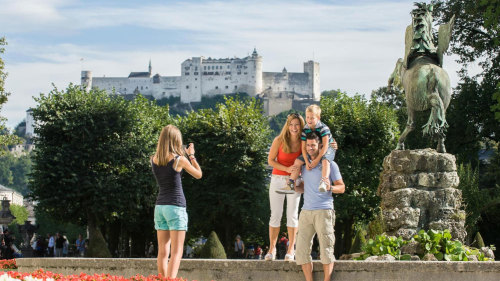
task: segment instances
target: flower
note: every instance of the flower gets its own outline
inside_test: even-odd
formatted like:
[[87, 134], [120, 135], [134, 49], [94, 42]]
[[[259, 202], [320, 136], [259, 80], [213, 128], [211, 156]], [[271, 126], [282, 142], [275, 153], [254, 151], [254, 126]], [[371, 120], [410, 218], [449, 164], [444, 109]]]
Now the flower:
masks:
[[[95, 274], [91, 275], [83, 273], [72, 275], [64, 275], [48, 271], [44, 271], [42, 268], [31, 273], [24, 273], [13, 271], [5, 272], [0, 275], [0, 281], [20, 281], [18, 280], [27, 281], [188, 281], [187, 279], [179, 278], [172, 278], [164, 277], [160, 275], [151, 275], [146, 277], [141, 275], [136, 275], [130, 278], [126, 278], [122, 276], [118, 276], [107, 274]], [[15, 267], [15, 260], [9, 260], [14, 262], [13, 263]]]

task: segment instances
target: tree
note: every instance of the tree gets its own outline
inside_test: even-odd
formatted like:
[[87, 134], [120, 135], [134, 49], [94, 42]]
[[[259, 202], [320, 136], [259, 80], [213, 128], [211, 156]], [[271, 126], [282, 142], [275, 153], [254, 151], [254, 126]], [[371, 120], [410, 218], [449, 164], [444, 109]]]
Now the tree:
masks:
[[218, 104], [215, 109], [205, 109], [190, 113], [178, 123], [184, 137], [184, 142], [194, 142], [196, 150], [196, 157], [203, 170], [203, 179], [198, 181], [186, 176], [182, 181], [187, 201], [187, 209], [190, 216], [190, 231], [188, 235], [200, 235], [208, 233], [213, 230], [220, 234], [226, 249], [231, 247], [234, 235], [240, 233], [247, 237], [255, 236], [260, 237], [265, 236], [269, 216], [267, 175], [266, 168], [270, 129], [266, 119], [262, 114], [261, 105], [254, 99], [243, 100], [227, 98], [224, 104]]
[[9, 153], [8, 153], [0, 156], [0, 184], [7, 186], [19, 192], [24, 196], [28, 195], [29, 191], [28, 186], [28, 182], [29, 174], [31, 170], [31, 155], [23, 155], [16, 157]]
[[[1, 148], [5, 146], [17, 144], [22, 140], [16, 136], [11, 134], [5, 130], [5, 124], [6, 118], [0, 116], [0, 133], [0, 148]], [[4, 103], [6, 103], [10, 94], [10, 93], [6, 92], [4, 87], [5, 81], [7, 74], [4, 70], [5, 69], [5, 65], [3, 61], [0, 56], [0, 113]], [[0, 37], [0, 55], [4, 53], [5, 49], [3, 46], [8, 45], [4, 37]], [[4, 150], [0, 149], [0, 155], [4, 154]]]
[[335, 227], [337, 240], [335, 252], [339, 255], [349, 251], [352, 242], [354, 223], [368, 223], [378, 212], [380, 199], [376, 194], [384, 157], [389, 154], [391, 150], [395, 148], [399, 132], [396, 114], [392, 108], [378, 103], [369, 103], [364, 97], [357, 95], [352, 98], [341, 92], [337, 97], [322, 97], [321, 102], [322, 113], [320, 120], [329, 126], [333, 136], [340, 145], [335, 160], [341, 169], [343, 179], [346, 184], [346, 192], [335, 197], [336, 213], [337, 221]]
[[[449, 0], [447, 1], [433, 1], [436, 5], [435, 15], [440, 23], [447, 22], [455, 14], [455, 21], [450, 48], [450, 52], [459, 55], [458, 62], [462, 64], [462, 68], [459, 74], [461, 80], [454, 92], [450, 105], [448, 116], [451, 120], [448, 136], [447, 147], [453, 153], [458, 153], [459, 161], [475, 163], [477, 159], [477, 150], [482, 144], [500, 141], [500, 121], [495, 119], [495, 109], [499, 106], [493, 98], [499, 98], [500, 64], [500, 24], [498, 18], [500, 11], [500, 2], [492, 0]], [[472, 62], [477, 64], [483, 69], [479, 74], [472, 76], [468, 73], [467, 68]]]
[[92, 89], [88, 94], [78, 86], [70, 85], [66, 90], [60, 91], [55, 88], [47, 95], [43, 94], [37, 99], [38, 105], [33, 111], [33, 116], [36, 121], [35, 131], [38, 136], [34, 139], [37, 145], [34, 161], [31, 184], [32, 198], [38, 201], [37, 208], [63, 222], [70, 222], [81, 225], [88, 225], [90, 242], [88, 252], [90, 256], [110, 257], [110, 253], [104, 241], [103, 232], [109, 222], [126, 218], [130, 222], [144, 221], [143, 214], [150, 213], [154, 203], [155, 185], [150, 169], [149, 157], [153, 154], [157, 136], [163, 123], [168, 123], [168, 112], [163, 108], [155, 106], [143, 98], [139, 98], [133, 101], [126, 101], [122, 98], [114, 95], [107, 95], [104, 91]]
[[211, 259], [227, 259], [227, 256], [223, 246], [220, 241], [217, 235], [214, 231], [212, 231], [209, 236], [205, 244], [201, 250], [200, 254], [200, 258]]
[[11, 224], [23, 225], [28, 218], [28, 213], [27, 209], [23, 206], [14, 204], [11, 204], [9, 208], [12, 214], [15, 218], [12, 222]]
[[[457, 154], [458, 162], [475, 164], [479, 163], [477, 153], [480, 148], [492, 149], [497, 146], [500, 141], [500, 29], [500, 2], [495, 0], [449, 0], [447, 1], [432, 1], [437, 4], [436, 9], [436, 17], [440, 23], [446, 22], [455, 14], [455, 25], [453, 31], [450, 52], [459, 55], [458, 62], [462, 64], [462, 68], [459, 74], [461, 80], [455, 89], [451, 101], [448, 115], [454, 122], [449, 122], [450, 126], [446, 145], [450, 152]], [[489, 201], [487, 205], [483, 206], [477, 226], [482, 234], [486, 244], [500, 243], [500, 229], [499, 225], [500, 203], [498, 199]], [[500, 191], [500, 183], [494, 181], [490, 175], [500, 175], [500, 165], [495, 165], [495, 157], [492, 162], [480, 166], [479, 175], [479, 191], [487, 193], [487, 198], [498, 198]], [[476, 75], [471, 75], [466, 68], [471, 64], [478, 64], [482, 71]]]

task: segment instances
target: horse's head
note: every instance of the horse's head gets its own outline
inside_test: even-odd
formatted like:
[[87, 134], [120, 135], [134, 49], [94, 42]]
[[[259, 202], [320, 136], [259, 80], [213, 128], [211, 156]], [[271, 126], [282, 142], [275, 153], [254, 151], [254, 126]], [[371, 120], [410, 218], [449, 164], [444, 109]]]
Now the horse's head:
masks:
[[402, 87], [401, 79], [403, 70], [404, 70], [403, 63], [403, 59], [399, 58], [397, 62], [394, 70], [390, 76], [388, 82], [388, 88], [391, 89], [393, 84], [396, 88], [397, 88], [401, 89]]

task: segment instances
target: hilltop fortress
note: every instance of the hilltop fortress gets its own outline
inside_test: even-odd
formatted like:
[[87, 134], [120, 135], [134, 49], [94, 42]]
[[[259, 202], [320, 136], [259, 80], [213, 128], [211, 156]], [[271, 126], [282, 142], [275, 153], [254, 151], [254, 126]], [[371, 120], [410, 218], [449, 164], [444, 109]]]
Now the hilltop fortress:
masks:
[[304, 62], [304, 72], [299, 73], [287, 72], [286, 67], [280, 72], [263, 72], [262, 65], [262, 58], [255, 49], [251, 55], [243, 58], [228, 58], [216, 59], [200, 57], [193, 57], [184, 61], [181, 65], [181, 76], [161, 76], [157, 74], [153, 75], [150, 60], [148, 72], [131, 72], [128, 77], [92, 77], [92, 71], [81, 71], [81, 84], [86, 90], [95, 87], [106, 90], [110, 93], [114, 90], [116, 94], [127, 95], [140, 93], [159, 99], [171, 97], [179, 97], [182, 103], [200, 102], [202, 97], [235, 93], [246, 93], [250, 96], [261, 98], [264, 106], [264, 110], [267, 115], [273, 115], [294, 108], [300, 110], [312, 103], [317, 103], [320, 98], [320, 80], [319, 63], [312, 61]]

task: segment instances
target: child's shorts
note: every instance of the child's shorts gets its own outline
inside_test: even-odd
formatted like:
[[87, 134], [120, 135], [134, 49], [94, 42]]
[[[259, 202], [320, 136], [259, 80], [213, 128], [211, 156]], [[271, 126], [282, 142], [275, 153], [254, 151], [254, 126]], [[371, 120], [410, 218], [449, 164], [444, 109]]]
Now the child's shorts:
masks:
[[188, 219], [186, 208], [172, 205], [156, 205], [154, 212], [154, 221], [156, 230], [176, 230], [183, 231], [181, 230], [187, 231]]
[[322, 156], [321, 160], [327, 159], [326, 160], [331, 163], [334, 159], [335, 158], [336, 150], [329, 146], [327, 152]]

